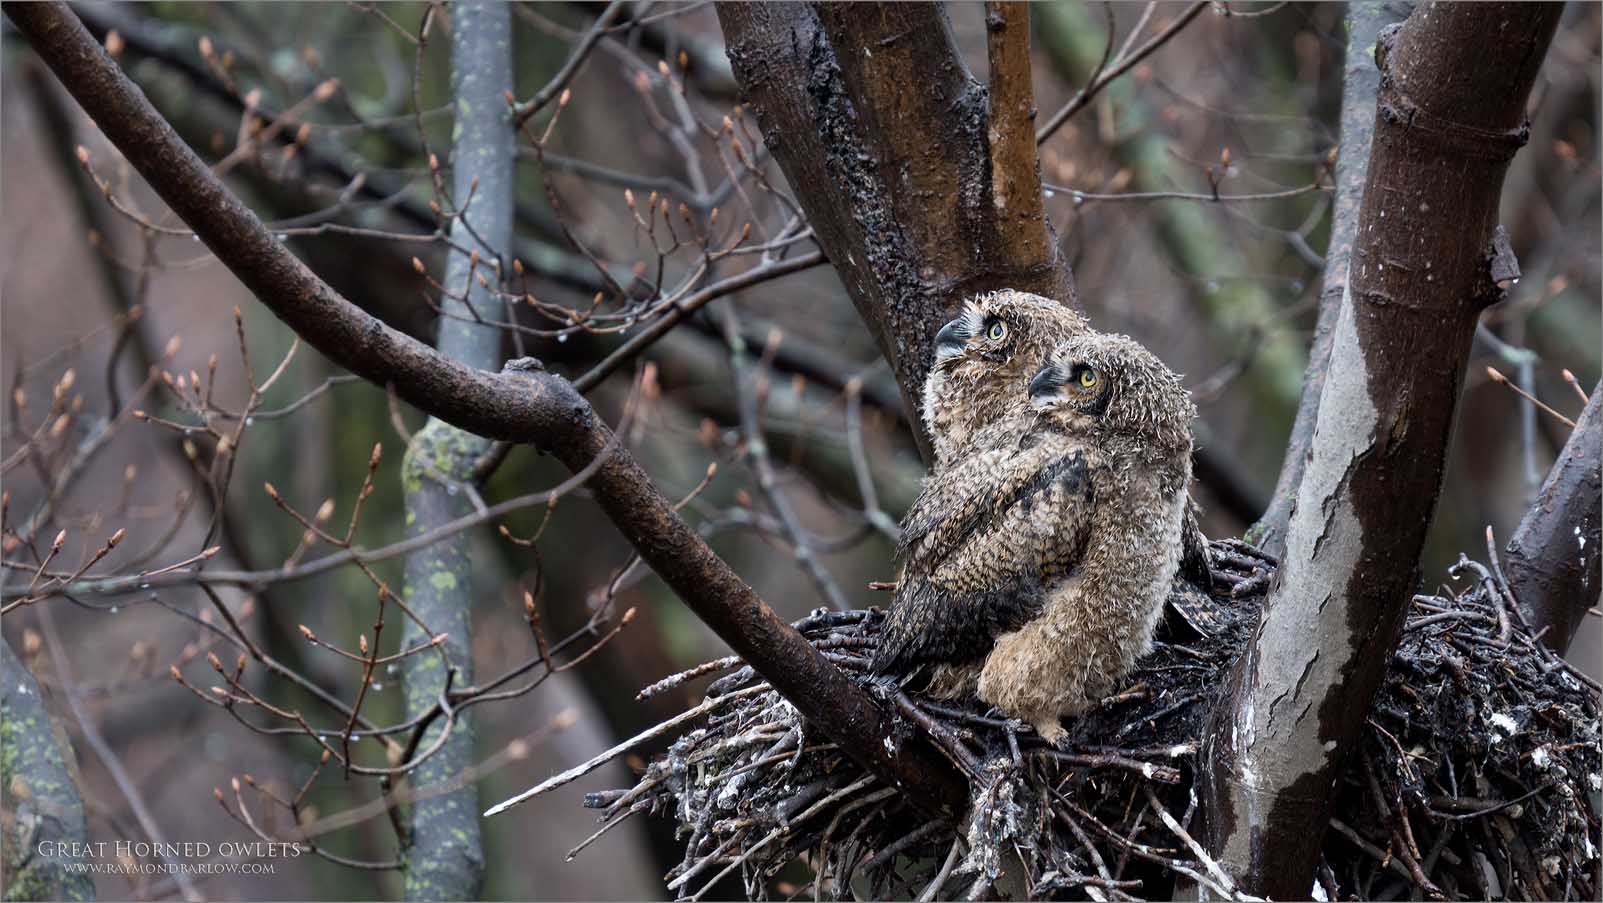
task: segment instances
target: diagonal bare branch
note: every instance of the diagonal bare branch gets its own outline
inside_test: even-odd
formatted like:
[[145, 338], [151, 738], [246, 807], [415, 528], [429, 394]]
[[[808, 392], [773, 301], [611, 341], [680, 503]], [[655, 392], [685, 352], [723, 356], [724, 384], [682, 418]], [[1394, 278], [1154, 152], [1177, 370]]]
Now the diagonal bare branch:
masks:
[[[63, 3], [5, 3], [4, 12], [103, 132], [161, 197], [261, 302], [305, 340], [335, 362], [377, 384], [393, 386], [398, 396], [431, 415], [486, 438], [536, 444], [573, 470], [582, 469], [611, 444], [611, 432], [572, 385], [528, 359], [513, 362], [500, 373], [482, 371], [453, 360], [357, 309], [286, 250], [183, 142]], [[865, 692], [820, 655], [717, 556], [677, 514], [633, 458], [620, 447], [598, 468], [589, 485], [604, 513], [670, 588], [795, 706], [855, 759], [941, 817], [952, 817], [967, 799], [964, 783], [932, 750], [917, 744], [903, 744], [893, 756], [881, 742], [890, 732], [887, 716]]]

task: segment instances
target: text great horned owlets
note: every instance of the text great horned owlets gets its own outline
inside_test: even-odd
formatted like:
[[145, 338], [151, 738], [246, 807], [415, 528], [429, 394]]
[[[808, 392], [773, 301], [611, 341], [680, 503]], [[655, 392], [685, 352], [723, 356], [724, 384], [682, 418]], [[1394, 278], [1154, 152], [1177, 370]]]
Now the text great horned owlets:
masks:
[[929, 479], [904, 524], [902, 579], [873, 664], [878, 673], [926, 675], [933, 694], [951, 697], [975, 693], [1010, 716], [1030, 722], [1049, 741], [1061, 736], [1060, 715], [1078, 713], [1111, 690], [1145, 651], [1179, 563], [1190, 467], [1193, 404], [1178, 378], [1136, 341], [1086, 330], [1061, 341], [1022, 392], [1026, 422], [1017, 430], [979, 421], [974, 436], [1006, 435], [1004, 443], [968, 442]]

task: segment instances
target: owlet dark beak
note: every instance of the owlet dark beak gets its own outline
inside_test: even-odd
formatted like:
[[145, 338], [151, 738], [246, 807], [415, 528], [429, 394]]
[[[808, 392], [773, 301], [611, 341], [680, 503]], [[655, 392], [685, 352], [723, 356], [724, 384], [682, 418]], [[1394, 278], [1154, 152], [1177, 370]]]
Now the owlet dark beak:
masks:
[[935, 339], [935, 348], [937, 359], [955, 355], [961, 353], [969, 337], [967, 330], [967, 317], [961, 315], [947, 323], [937, 332]]
[[1056, 365], [1049, 364], [1041, 369], [1030, 382], [1028, 392], [1032, 404], [1039, 404], [1056, 396], [1061, 388], [1067, 383], [1067, 372]]
[[960, 358], [963, 353], [963, 346], [968, 346], [968, 316], [960, 316], [941, 328], [941, 332], [935, 333], [935, 365], [939, 366], [953, 358]]

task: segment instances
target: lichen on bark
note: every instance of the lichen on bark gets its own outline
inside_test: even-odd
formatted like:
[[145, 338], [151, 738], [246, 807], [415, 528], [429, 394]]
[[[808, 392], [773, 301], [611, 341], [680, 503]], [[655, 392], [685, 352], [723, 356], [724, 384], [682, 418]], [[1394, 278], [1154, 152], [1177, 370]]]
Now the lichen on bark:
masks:
[[3, 847], [4, 900], [90, 900], [96, 895], [91, 876], [69, 871], [63, 858], [54, 854], [56, 843], [85, 843], [87, 832], [81, 798], [68, 762], [72, 752], [58, 744], [55, 730], [41, 698], [37, 682], [12, 652], [9, 645], [0, 639], [0, 773], [5, 813]]
[[[494, 369], [501, 363], [501, 333], [487, 321], [499, 320], [500, 249], [512, 246], [515, 140], [511, 111], [504, 98], [512, 89], [510, 12], [502, 0], [452, 4], [452, 86], [455, 108], [451, 156], [452, 246], [440, 299], [438, 351], [476, 369]], [[408, 649], [445, 634], [444, 641], [401, 662], [406, 717], [415, 718], [436, 706], [448, 688], [472, 683], [472, 606], [475, 595], [468, 533], [460, 533], [406, 556], [403, 595], [418, 620], [406, 619], [400, 643]], [[484, 864], [476, 786], [472, 783], [418, 802], [412, 807], [405, 846], [406, 894], [409, 899], [473, 899], [483, 882]], [[490, 451], [492, 441], [433, 418], [413, 436], [402, 464], [407, 536], [416, 536], [470, 513], [475, 463]], [[456, 780], [477, 761], [472, 717], [464, 713], [434, 720], [416, 749], [430, 750], [442, 730], [453, 734], [408, 776], [414, 789]]]

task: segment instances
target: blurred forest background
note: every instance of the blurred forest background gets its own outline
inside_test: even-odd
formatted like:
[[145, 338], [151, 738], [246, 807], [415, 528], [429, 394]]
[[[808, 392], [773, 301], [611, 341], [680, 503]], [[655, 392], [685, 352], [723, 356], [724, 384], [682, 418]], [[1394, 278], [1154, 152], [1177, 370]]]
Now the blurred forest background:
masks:
[[[118, 595], [60, 596], [5, 614], [4, 641], [33, 672], [77, 755], [91, 838], [143, 836], [147, 816], [170, 840], [252, 838], [241, 804], [286, 836], [283, 806], [315, 773], [319, 748], [302, 733], [254, 734], [208, 696], [213, 652], [230, 672], [237, 649], [220, 638], [211, 612], [227, 609], [267, 654], [344, 701], [356, 697], [375, 620], [375, 581], [400, 586], [403, 557], [295, 573], [338, 548], [309, 533], [311, 523], [342, 538], [364, 479], [372, 484], [349, 541], [378, 550], [407, 537], [401, 453], [424, 417], [300, 348], [223, 454], [182, 397], [242, 411], [250, 391], [236, 335], [236, 305], [258, 386], [291, 351], [292, 337], [159, 203], [6, 24], [3, 75], [3, 335], [5, 492], [13, 526], [47, 503], [55, 514], [37, 549], [67, 529], [57, 562], [71, 570], [127, 530], [97, 571], [132, 573], [174, 565], [217, 545], [208, 571], [286, 571], [257, 585], [182, 581]], [[737, 92], [710, 3], [518, 3], [511, 18], [516, 97], [529, 99], [562, 75], [570, 97], [533, 112], [517, 159], [513, 296], [503, 348], [576, 378], [637, 333], [629, 316], [582, 320], [616, 283], [700, 286], [697, 253], [658, 253], [710, 230], [719, 248], [743, 240], [772, 253], [729, 257], [712, 279], [792, 263], [688, 317], [587, 393], [657, 482], [720, 553], [788, 621], [840, 596], [856, 607], [889, 602], [867, 583], [894, 578], [891, 533], [925, 473], [894, 380], [830, 266], [796, 262], [812, 249]], [[1049, 211], [1092, 323], [1139, 339], [1185, 376], [1201, 410], [1198, 496], [1209, 536], [1242, 535], [1268, 504], [1301, 388], [1328, 236], [1344, 45], [1342, 4], [1214, 3], [1096, 96], [1040, 148]], [[205, 3], [81, 4], [76, 10], [184, 137], [320, 276], [376, 316], [432, 343], [447, 266], [437, 204], [453, 133], [449, 10], [420, 3]], [[1598, 116], [1602, 6], [1570, 4], [1531, 98], [1532, 136], [1510, 170], [1501, 215], [1525, 275], [1486, 317], [1465, 388], [1446, 484], [1422, 571], [1433, 584], [1459, 556], [1513, 532], [1568, 431], [1485, 373], [1495, 367], [1571, 418], [1582, 406], [1562, 371], [1590, 391], [1603, 365]], [[499, 675], [538, 654], [523, 600], [534, 599], [543, 635], [596, 651], [521, 695], [473, 708], [479, 802], [491, 804], [695, 703], [697, 684], [636, 702], [641, 687], [727, 650], [648, 570], [580, 490], [489, 517], [468, 532], [474, 596], [472, 662], [478, 676]], [[594, 827], [579, 803], [586, 789], [630, 783], [617, 772], [483, 822], [486, 898], [654, 899], [678, 853], [668, 819], [634, 819], [564, 862]], [[1070, 101], [1110, 44], [1174, 25], [1186, 5], [1069, 1], [1033, 7], [1034, 87], [1043, 116]], [[395, 827], [378, 806], [379, 782], [319, 769], [294, 815], [330, 854], [380, 864], [395, 857]], [[269, 875], [202, 878], [200, 892], [214, 898], [396, 898], [400, 874], [301, 856]], [[488, 506], [561, 484], [569, 473], [532, 449], [514, 448], [479, 492]], [[317, 712], [318, 730], [342, 730], [305, 690], [252, 665], [242, 684], [277, 706]], [[393, 663], [371, 681], [362, 711], [379, 724], [404, 721], [401, 680]], [[976, 74], [986, 70], [983, 10], [954, 3], [951, 24]], [[145, 898], [183, 892], [171, 879], [100, 876], [101, 895]], [[28, 586], [36, 564], [8, 543], [6, 589]], [[1570, 656], [1600, 674], [1595, 617]], [[562, 67], [601, 16], [600, 40], [574, 73]], [[374, 646], [385, 657], [403, 650], [394, 614]], [[264, 135], [260, 111], [289, 111], [290, 125]]]

